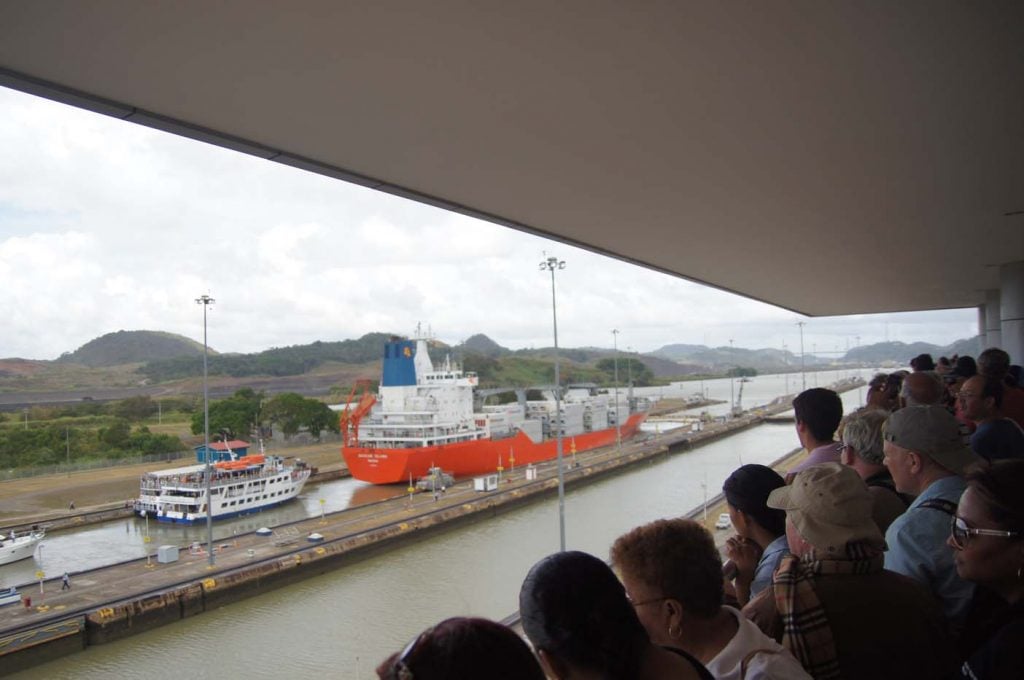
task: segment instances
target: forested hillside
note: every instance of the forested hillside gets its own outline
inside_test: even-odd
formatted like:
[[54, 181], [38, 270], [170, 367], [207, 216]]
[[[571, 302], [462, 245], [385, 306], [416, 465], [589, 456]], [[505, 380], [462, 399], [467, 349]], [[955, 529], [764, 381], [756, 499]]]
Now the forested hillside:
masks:
[[64, 363], [76, 363], [91, 367], [104, 367], [135, 363], [157, 361], [180, 357], [202, 357], [203, 345], [182, 336], [159, 331], [122, 331], [124, 330], [103, 335], [90, 341], [73, 352], [64, 353], [57, 361]]

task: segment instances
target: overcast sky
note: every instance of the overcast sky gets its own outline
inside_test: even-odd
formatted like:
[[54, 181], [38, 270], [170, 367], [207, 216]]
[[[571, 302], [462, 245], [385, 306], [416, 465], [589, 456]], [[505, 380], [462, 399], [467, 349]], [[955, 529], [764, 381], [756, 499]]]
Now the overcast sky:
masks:
[[978, 333], [975, 309], [846, 317], [810, 318], [503, 227], [27, 95], [0, 87], [0, 319], [0, 356], [50, 360], [101, 335], [118, 330], [164, 330], [202, 341], [202, 311], [194, 299], [207, 292], [217, 301], [209, 313], [209, 344], [219, 352], [252, 352], [274, 347], [355, 338], [372, 331], [411, 334], [419, 321], [444, 342], [457, 343], [478, 332], [511, 349], [552, 345], [550, 277], [537, 269], [546, 252], [567, 262], [556, 278], [560, 346], [613, 346], [612, 328], [619, 328], [618, 347], [647, 352], [673, 342], [754, 348], [784, 346], [799, 352], [798, 320], [804, 320], [804, 349], [825, 354], [887, 339], [945, 344]]

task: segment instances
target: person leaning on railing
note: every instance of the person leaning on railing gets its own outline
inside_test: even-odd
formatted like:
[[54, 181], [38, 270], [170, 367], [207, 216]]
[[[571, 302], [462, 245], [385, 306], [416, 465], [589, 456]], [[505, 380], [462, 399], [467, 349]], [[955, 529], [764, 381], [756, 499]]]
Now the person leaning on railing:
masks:
[[750, 600], [771, 584], [772, 575], [783, 557], [789, 553], [785, 533], [785, 512], [767, 507], [766, 501], [772, 491], [785, 485], [783, 477], [770, 467], [757, 464], [746, 464], [734, 471], [722, 485], [731, 522], [737, 535], [726, 540], [725, 553], [728, 560], [723, 567], [723, 574], [737, 606], [741, 608]]

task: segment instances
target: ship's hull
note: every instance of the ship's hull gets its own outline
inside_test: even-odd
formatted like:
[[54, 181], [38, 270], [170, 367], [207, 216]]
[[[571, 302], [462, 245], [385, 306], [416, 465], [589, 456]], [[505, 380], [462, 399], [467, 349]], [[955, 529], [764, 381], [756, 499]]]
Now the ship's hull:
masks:
[[[157, 514], [156, 518], [159, 522], [185, 525], [206, 524], [206, 514], [180, 513], [169, 512]], [[212, 521], [218, 521], [253, 514], [279, 506], [294, 499], [299, 493], [295, 495], [270, 503], [238, 511], [217, 513], [213, 516]]]
[[19, 537], [17, 540], [6, 539], [0, 549], [0, 565], [6, 564], [28, 558], [34, 555], [36, 547], [44, 537], [42, 533], [35, 533], [28, 536]]
[[[427, 474], [430, 467], [435, 466], [460, 478], [494, 473], [499, 464], [506, 470], [553, 459], [557, 456], [557, 440], [553, 439], [538, 443], [534, 442], [523, 432], [518, 432], [515, 436], [501, 439], [487, 439], [426, 447], [391, 449], [379, 448], [343, 447], [343, 455], [350, 472], [355, 479], [376, 484], [393, 484], [415, 480]], [[616, 442], [616, 427], [603, 430], [563, 437], [563, 455], [570, 455], [573, 447], [577, 453], [612, 444]], [[632, 436], [646, 417], [646, 413], [637, 413], [630, 416], [621, 428], [622, 439]]]

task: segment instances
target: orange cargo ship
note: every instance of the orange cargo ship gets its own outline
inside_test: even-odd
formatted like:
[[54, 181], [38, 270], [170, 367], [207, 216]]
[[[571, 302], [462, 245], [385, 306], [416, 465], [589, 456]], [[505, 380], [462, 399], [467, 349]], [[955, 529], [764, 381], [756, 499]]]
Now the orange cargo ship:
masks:
[[634, 413], [592, 385], [569, 385], [556, 398], [553, 387], [534, 389], [545, 398], [526, 400], [527, 390], [517, 390], [517, 402], [473, 408], [478, 378], [453, 366], [448, 358], [436, 369], [428, 354], [426, 339], [418, 336], [415, 340], [395, 339], [386, 343], [381, 385], [377, 396], [366, 390], [357, 397], [355, 389], [341, 417], [343, 441], [342, 452], [353, 478], [377, 484], [402, 483], [425, 475], [435, 466], [458, 477], [476, 476], [553, 459], [557, 456], [556, 428], [562, 427], [564, 455], [613, 444], [620, 426], [622, 439], [633, 436], [647, 415], [641, 412]]

